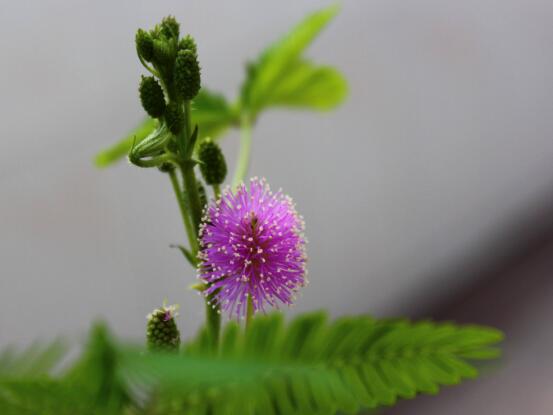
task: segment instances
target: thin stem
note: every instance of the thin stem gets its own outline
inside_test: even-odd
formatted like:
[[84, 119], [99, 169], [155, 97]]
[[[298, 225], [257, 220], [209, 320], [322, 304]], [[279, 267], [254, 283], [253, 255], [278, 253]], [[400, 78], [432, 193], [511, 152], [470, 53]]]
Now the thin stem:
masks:
[[249, 295], [247, 301], [247, 305], [246, 316], [245, 327], [247, 331], [249, 327], [254, 314], [254, 310], [253, 303], [251, 295]]
[[240, 149], [234, 175], [232, 182], [232, 188], [236, 188], [241, 182], [243, 182], [248, 172], [250, 162], [250, 158], [252, 142], [252, 127], [251, 122], [248, 116], [244, 115], [241, 119], [240, 126], [241, 133], [240, 140]]
[[174, 170], [172, 170], [168, 173], [170, 178], [175, 195], [177, 199], [181, 215], [192, 253], [195, 257], [198, 251], [198, 244], [192, 224], [186, 208], [185, 203], [184, 196], [179, 183], [178, 178]]
[[151, 73], [155, 76], [159, 78], [160, 78], [160, 74], [154, 69], [149, 66], [137, 51], [137, 54], [140, 61], [143, 66]]
[[220, 307], [216, 304], [213, 303], [216, 293], [213, 293], [206, 298], [206, 312], [207, 326], [212, 343], [216, 351], [218, 346], [219, 341], [219, 337], [221, 322]]
[[181, 167], [181, 171], [183, 178], [184, 186], [186, 193], [188, 197], [188, 204], [190, 208], [194, 231], [194, 235], [197, 239], [199, 232], [199, 228], [201, 220], [201, 204], [197, 187], [197, 182], [194, 171], [192, 166], [188, 166], [184, 164]]
[[220, 186], [219, 184], [215, 184], [214, 183], [213, 188], [215, 199], [219, 199], [221, 195], [221, 191]]

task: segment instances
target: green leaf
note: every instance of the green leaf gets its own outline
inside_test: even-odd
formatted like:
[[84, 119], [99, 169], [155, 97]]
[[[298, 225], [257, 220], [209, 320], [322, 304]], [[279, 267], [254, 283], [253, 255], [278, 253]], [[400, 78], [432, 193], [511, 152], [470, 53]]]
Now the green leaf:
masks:
[[192, 123], [199, 125], [199, 130], [200, 138], [208, 137], [215, 138], [222, 134], [229, 127], [239, 122], [239, 115], [237, 109], [229, 104], [223, 95], [211, 91], [203, 87], [192, 103]]
[[13, 347], [5, 348], [0, 354], [0, 378], [17, 378], [25, 376], [34, 376], [43, 375], [49, 373], [59, 364], [67, 350], [67, 344], [61, 340], [57, 340], [48, 344], [34, 343], [23, 351], [17, 353]]
[[[333, 414], [338, 412], [355, 413], [363, 408], [373, 408], [392, 404], [401, 398], [412, 398], [419, 393], [436, 393], [440, 386], [460, 383], [464, 379], [473, 379], [478, 373], [464, 356], [484, 357], [491, 346], [502, 339], [501, 333], [492, 328], [426, 322], [412, 323], [405, 321], [380, 321], [365, 317], [343, 318], [328, 324], [325, 313], [312, 313], [299, 316], [286, 326], [280, 314], [255, 317], [246, 333], [240, 330], [235, 323], [231, 323], [224, 332], [220, 349], [216, 355], [205, 346], [205, 331], [186, 346], [186, 352], [180, 356], [166, 356], [163, 363], [155, 356], [149, 361], [131, 359], [128, 364], [133, 368], [131, 378], [135, 382], [139, 373], [159, 388], [156, 393], [168, 400], [179, 399], [183, 412], [220, 414], [229, 408], [250, 408], [252, 413]], [[216, 388], [217, 392], [214, 396], [205, 391]], [[194, 400], [187, 399], [192, 393]]]
[[441, 385], [453, 385], [476, 376], [478, 372], [466, 359], [492, 357], [489, 352], [502, 337], [500, 332], [492, 328], [427, 322], [413, 323], [406, 321], [377, 320], [363, 316], [342, 318], [329, 323], [325, 313], [312, 313], [300, 315], [287, 324], [280, 313], [263, 316], [255, 316], [246, 332], [235, 322], [230, 322], [224, 330], [219, 350], [212, 349], [205, 329], [179, 353], [146, 352], [143, 347], [122, 346], [112, 340], [105, 327], [96, 325], [83, 356], [64, 377], [50, 379], [33, 377], [0, 380], [0, 413], [45, 415], [56, 414], [188, 413], [193, 414], [285, 414], [289, 415], [355, 413], [363, 409], [391, 405], [401, 398], [412, 398], [419, 393], [436, 393]]
[[[199, 126], [199, 133], [201, 138], [208, 136], [214, 138], [221, 134], [230, 126], [238, 123], [238, 117], [237, 109], [229, 104], [225, 98], [220, 94], [212, 92], [206, 88], [202, 88], [197, 96], [192, 103], [192, 123]], [[95, 158], [95, 166], [102, 168], [107, 167], [115, 163], [128, 155], [133, 144], [138, 145], [152, 133], [158, 127], [158, 122], [154, 119], [150, 118], [146, 118], [134, 129], [127, 135], [114, 145], [98, 153]]]
[[343, 101], [347, 94], [347, 83], [342, 74], [332, 67], [324, 66], [316, 66], [309, 62], [298, 60], [291, 64], [288, 70], [282, 74], [280, 78], [274, 83], [274, 87], [268, 90], [263, 97], [263, 101], [260, 104], [264, 107], [277, 106], [305, 108], [317, 110], [329, 110], [335, 107]]
[[[254, 63], [249, 65], [247, 77], [242, 87], [241, 101], [243, 106], [254, 116], [264, 108], [273, 105], [287, 105], [315, 109], [326, 109], [334, 107], [344, 98], [347, 90], [344, 78], [335, 70], [328, 67], [317, 67], [301, 57], [303, 52], [338, 12], [338, 6], [333, 5], [310, 15], [283, 37], [263, 52]], [[323, 93], [328, 93], [329, 97], [323, 97]]]

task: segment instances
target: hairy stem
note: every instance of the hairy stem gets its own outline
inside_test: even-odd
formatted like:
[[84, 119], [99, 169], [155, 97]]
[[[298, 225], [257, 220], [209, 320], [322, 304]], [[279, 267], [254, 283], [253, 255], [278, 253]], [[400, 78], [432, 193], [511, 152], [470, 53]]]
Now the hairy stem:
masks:
[[252, 127], [251, 122], [248, 116], [246, 115], [241, 117], [240, 128], [241, 133], [240, 140], [240, 148], [232, 184], [233, 189], [237, 187], [242, 182], [243, 182], [248, 172], [250, 160], [252, 141]]

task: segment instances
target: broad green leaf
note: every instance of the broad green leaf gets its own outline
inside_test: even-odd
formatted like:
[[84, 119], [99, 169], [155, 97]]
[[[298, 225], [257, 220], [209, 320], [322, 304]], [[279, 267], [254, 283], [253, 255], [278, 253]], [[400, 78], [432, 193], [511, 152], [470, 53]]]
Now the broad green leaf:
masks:
[[[292, 77], [298, 76], [296, 82], [305, 75], [293, 75], [294, 69], [303, 72], [311, 72], [315, 69], [312, 64], [308, 71], [306, 65], [301, 56], [303, 52], [338, 12], [338, 6], [332, 6], [311, 14], [277, 42], [261, 53], [258, 59], [249, 66], [246, 80], [242, 88], [242, 105], [254, 116], [265, 106], [271, 104], [270, 96], [274, 88], [278, 88], [279, 80], [285, 80], [287, 71], [291, 71]], [[302, 106], [321, 109], [320, 101], [312, 98], [300, 99], [301, 87], [294, 95], [294, 99], [289, 101], [295, 106]], [[316, 102], [314, 106], [310, 107], [309, 102]], [[288, 90], [287, 94], [291, 97], [292, 91]], [[313, 95], [312, 91], [306, 90], [305, 92]], [[283, 101], [282, 105], [289, 105]], [[300, 70], [299, 66], [305, 66]], [[301, 86], [303, 82], [297, 85]], [[324, 107], [329, 105], [321, 105]]]
[[192, 103], [192, 123], [198, 125], [200, 138], [207, 137], [215, 138], [224, 132], [230, 126], [238, 124], [239, 118], [237, 109], [229, 104], [223, 95], [202, 88], [197, 96]]
[[272, 106], [279, 106], [305, 108], [320, 110], [328, 110], [334, 108], [343, 101], [347, 94], [347, 82], [340, 72], [331, 67], [325, 66], [316, 66], [309, 62], [298, 60], [290, 65], [287, 71], [282, 74], [274, 84], [273, 88], [269, 89], [260, 104], [265, 107]]
[[[199, 128], [200, 137], [205, 137], [209, 136], [215, 138], [226, 130], [230, 126], [238, 122], [238, 117], [236, 109], [228, 103], [226, 99], [221, 95], [210, 91], [203, 87], [197, 97], [192, 101], [192, 125], [198, 124]], [[95, 163], [97, 167], [106, 167], [114, 163], [127, 156], [133, 144], [137, 145], [147, 137], [157, 128], [158, 122], [151, 118], [146, 118], [133, 130], [129, 134], [112, 146], [98, 153], [95, 158]]]

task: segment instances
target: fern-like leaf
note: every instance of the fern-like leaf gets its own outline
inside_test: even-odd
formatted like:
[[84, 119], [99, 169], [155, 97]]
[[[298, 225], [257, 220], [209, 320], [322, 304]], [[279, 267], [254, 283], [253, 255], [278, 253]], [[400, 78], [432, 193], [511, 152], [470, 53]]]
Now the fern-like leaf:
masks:
[[[230, 323], [223, 332], [221, 347], [217, 352], [210, 349], [204, 331], [188, 345], [183, 356], [167, 356], [165, 362], [141, 360], [139, 373], [150, 373], [160, 384], [165, 397], [187, 413], [223, 414], [232, 413], [232, 408], [241, 408], [240, 414], [333, 414], [339, 412], [356, 413], [363, 408], [372, 408], [393, 404], [400, 398], [412, 398], [419, 393], [436, 393], [441, 385], [453, 385], [477, 375], [477, 369], [467, 362], [466, 358], [498, 356], [499, 350], [492, 346], [502, 339], [502, 334], [495, 329], [473, 326], [459, 326], [449, 323], [381, 321], [365, 317], [343, 318], [329, 324], [323, 312], [299, 316], [286, 326], [280, 314], [255, 318], [247, 332], [243, 333], [235, 323]], [[191, 372], [184, 369], [193, 360], [198, 366]]]

